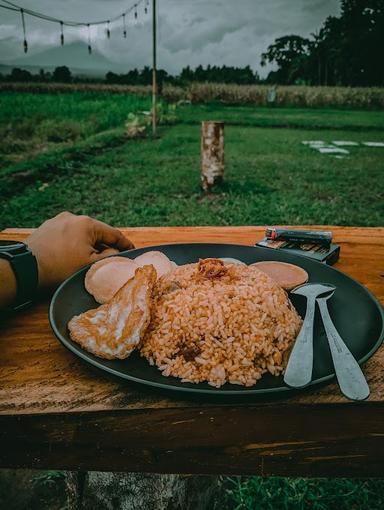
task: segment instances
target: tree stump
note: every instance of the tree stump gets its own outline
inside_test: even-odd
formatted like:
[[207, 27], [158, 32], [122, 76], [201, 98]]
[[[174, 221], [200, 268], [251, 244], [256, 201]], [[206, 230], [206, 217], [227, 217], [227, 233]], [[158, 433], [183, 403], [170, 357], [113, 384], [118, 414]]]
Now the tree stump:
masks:
[[213, 185], [221, 183], [224, 178], [224, 122], [208, 121], [203, 121], [201, 127], [201, 186], [204, 192], [208, 192]]
[[75, 473], [67, 473], [67, 510], [93, 510], [99, 508], [105, 510], [216, 510], [223, 509], [224, 496], [219, 476], [158, 475], [154, 474], [98, 472], [86, 472], [84, 480]]

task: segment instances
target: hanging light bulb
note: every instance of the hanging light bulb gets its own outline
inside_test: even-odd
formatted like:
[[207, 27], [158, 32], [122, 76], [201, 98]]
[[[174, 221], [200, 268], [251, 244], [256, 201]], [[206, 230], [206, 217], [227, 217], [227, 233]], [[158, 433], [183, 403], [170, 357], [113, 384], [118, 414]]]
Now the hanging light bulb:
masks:
[[125, 13], [122, 15], [123, 19], [123, 37], [125, 38], [127, 37], [126, 22], [125, 17]]
[[106, 34], [108, 39], [110, 39], [110, 22], [108, 19], [107, 23]]
[[145, 0], [145, 4], [144, 11], [146, 15], [148, 13], [149, 1], [150, 0]]
[[135, 4], [134, 7], [134, 18], [136, 22], [137, 20], [138, 15], [137, 10], [137, 4]]
[[24, 53], [27, 53], [28, 51], [28, 45], [26, 37], [26, 30], [24, 14], [24, 11], [21, 7], [20, 12], [21, 14], [23, 31], [24, 41], [23, 43]]
[[88, 53], [91, 54], [92, 54], [91, 38], [90, 31], [90, 24], [87, 25], [88, 31]]
[[62, 47], [64, 45], [64, 41], [63, 26], [63, 21], [60, 21], [60, 26], [61, 30], [60, 39]]

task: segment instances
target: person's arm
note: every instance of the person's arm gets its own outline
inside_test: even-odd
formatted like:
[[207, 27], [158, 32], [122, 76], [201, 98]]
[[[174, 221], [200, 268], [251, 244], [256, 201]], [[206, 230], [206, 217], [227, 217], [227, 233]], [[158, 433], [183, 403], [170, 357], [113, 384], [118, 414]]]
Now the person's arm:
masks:
[[[119, 230], [99, 221], [86, 216], [77, 216], [68, 212], [63, 212], [44, 223], [29, 236], [25, 242], [37, 259], [38, 269], [39, 289], [48, 290], [55, 287], [69, 276], [85, 265], [103, 258], [134, 247], [130, 240], [125, 237]], [[7, 260], [0, 260], [0, 309], [10, 305], [16, 296], [16, 280], [11, 267]]]

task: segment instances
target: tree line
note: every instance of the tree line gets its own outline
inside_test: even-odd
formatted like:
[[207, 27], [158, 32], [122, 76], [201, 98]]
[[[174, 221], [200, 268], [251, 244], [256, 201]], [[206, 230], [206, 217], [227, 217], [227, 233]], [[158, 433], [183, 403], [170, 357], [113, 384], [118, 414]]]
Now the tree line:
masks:
[[[107, 72], [104, 79], [100, 78], [82, 77], [73, 75], [67, 66], [58, 66], [51, 72], [47, 72], [42, 69], [37, 74], [33, 74], [27, 70], [18, 68], [13, 68], [9, 74], [4, 76], [0, 76], [3, 81], [24, 82], [32, 81], [37, 82], [57, 82], [61, 83], [82, 82], [105, 82], [109, 84], [142, 85], [150, 85], [152, 82], [152, 69], [146, 65], [143, 69], [133, 69], [125, 73], [120, 74], [112, 72]], [[257, 73], [248, 66], [243, 68], [228, 66], [213, 66], [209, 65], [205, 68], [200, 65], [193, 69], [188, 66], [182, 69], [180, 75], [173, 75], [162, 69], [157, 70], [157, 80], [160, 86], [165, 82], [175, 85], [182, 86], [192, 82], [212, 82], [221, 83], [254, 84], [261, 81]]]
[[384, 86], [384, 67], [383, 62], [384, 40], [384, 0], [341, 0], [341, 9], [340, 16], [328, 16], [318, 31], [309, 38], [304, 38], [298, 35], [289, 35], [278, 38], [267, 49], [262, 55], [261, 64], [274, 63], [278, 69], [268, 74], [267, 82], [282, 84], [335, 85], [354, 86]]
[[67, 66], [57, 66], [53, 72], [47, 72], [41, 68], [37, 74], [33, 74], [29, 71], [25, 69], [19, 68], [13, 68], [9, 74], [4, 75], [0, 74], [0, 81], [21, 82], [40, 82], [44, 83], [48, 82], [69, 83], [76, 81], [72, 74], [70, 70]]
[[[249, 65], [245, 67], [222, 66], [208, 65], [205, 69], [201, 64], [194, 69], [189, 66], [184, 67], [179, 75], [174, 76], [161, 69], [157, 73], [157, 79], [159, 83], [166, 82], [175, 85], [182, 85], [194, 82], [234, 83], [239, 84], [255, 84], [261, 81], [257, 72], [253, 71]], [[152, 79], [152, 70], [148, 67], [144, 67], [142, 71], [135, 69], [130, 71], [126, 74], [118, 74], [110, 72], [106, 74], [106, 79], [107, 83], [121, 83], [135, 85], [143, 85], [150, 84]]]

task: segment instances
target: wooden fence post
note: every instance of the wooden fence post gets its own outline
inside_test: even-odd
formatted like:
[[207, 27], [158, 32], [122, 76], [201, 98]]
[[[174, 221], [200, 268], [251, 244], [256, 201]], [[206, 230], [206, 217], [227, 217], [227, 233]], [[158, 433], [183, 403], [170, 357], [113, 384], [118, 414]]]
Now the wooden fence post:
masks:
[[208, 121], [203, 121], [201, 127], [201, 186], [204, 192], [207, 192], [213, 185], [221, 183], [224, 178], [224, 122]]

